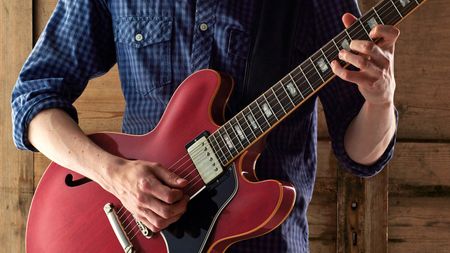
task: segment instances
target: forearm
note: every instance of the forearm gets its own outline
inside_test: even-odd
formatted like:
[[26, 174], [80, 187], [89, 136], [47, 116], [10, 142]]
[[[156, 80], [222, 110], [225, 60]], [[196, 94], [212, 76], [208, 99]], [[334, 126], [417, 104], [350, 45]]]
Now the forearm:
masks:
[[351, 159], [358, 163], [365, 165], [370, 165], [376, 162], [382, 155], [388, 146], [396, 131], [396, 122], [394, 110], [394, 105], [390, 103], [382, 105], [374, 105], [367, 102], [363, 106], [358, 114], [350, 124], [346, 132], [344, 140], [344, 145], [347, 153]]
[[90, 140], [68, 114], [59, 109], [50, 109], [41, 112], [33, 118], [29, 126], [28, 135], [30, 141], [32, 145], [46, 156], [55, 162], [61, 165], [87, 177], [97, 182], [104, 187], [107, 185], [105, 181], [110, 172], [109, 170], [114, 162], [120, 162], [120, 158], [113, 156], [102, 149]]

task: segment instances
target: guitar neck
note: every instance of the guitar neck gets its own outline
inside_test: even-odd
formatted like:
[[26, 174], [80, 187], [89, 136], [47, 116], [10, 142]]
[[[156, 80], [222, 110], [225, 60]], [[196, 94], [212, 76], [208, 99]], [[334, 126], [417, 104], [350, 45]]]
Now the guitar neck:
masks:
[[368, 33], [377, 25], [397, 25], [408, 15], [427, 0], [383, 0], [364, 15], [348, 28], [343, 31], [301, 64], [295, 68], [274, 85], [208, 137], [211, 144], [223, 166], [228, 165], [245, 150], [267, 133], [275, 126], [335, 77], [331, 69], [330, 63], [335, 60], [339, 60], [344, 65], [338, 58], [339, 51], [344, 49], [348, 51], [351, 40], [371, 40]]

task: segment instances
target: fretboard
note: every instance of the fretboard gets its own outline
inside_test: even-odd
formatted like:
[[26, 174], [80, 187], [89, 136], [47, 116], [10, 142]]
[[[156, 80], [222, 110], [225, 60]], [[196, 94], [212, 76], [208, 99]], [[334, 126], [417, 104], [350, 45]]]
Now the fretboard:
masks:
[[335, 77], [331, 69], [330, 63], [337, 59], [342, 65], [346, 64], [338, 59], [338, 53], [342, 50], [348, 50], [351, 40], [371, 40], [369, 34], [373, 27], [380, 24], [389, 25], [396, 25], [426, 0], [383, 0], [360, 18], [351, 26], [336, 36], [324, 46], [285, 76], [279, 81], [208, 137], [213, 148], [222, 165], [227, 165], [231, 162], [250, 146], [263, 136], [327, 83]]

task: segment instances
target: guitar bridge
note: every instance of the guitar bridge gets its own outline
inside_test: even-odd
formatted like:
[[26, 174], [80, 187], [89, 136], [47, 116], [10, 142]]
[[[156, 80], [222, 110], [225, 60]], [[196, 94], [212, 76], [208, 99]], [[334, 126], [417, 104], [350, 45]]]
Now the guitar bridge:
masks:
[[125, 253], [136, 253], [127, 235], [124, 231], [123, 227], [118, 217], [113, 205], [111, 203], [107, 203], [103, 208], [107, 217], [116, 236], [119, 242]]
[[222, 174], [223, 170], [222, 166], [217, 157], [208, 140], [205, 132], [188, 145], [187, 150], [188, 153], [203, 181], [206, 184], [210, 183], [220, 175]]

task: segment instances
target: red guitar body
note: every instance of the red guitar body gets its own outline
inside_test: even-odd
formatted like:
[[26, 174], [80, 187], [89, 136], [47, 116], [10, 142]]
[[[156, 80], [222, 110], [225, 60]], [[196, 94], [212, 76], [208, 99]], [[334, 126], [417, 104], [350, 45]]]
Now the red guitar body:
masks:
[[[276, 228], [286, 219], [293, 207], [295, 199], [295, 190], [291, 185], [273, 180], [258, 182], [254, 173], [254, 165], [259, 153], [252, 150], [247, 150], [235, 160], [231, 167], [226, 168], [226, 179], [222, 180], [229, 186], [217, 186], [194, 197], [191, 202], [198, 200], [196, 206], [188, 206], [188, 213], [213, 217], [191, 227], [174, 236], [167, 230], [146, 239], [136, 228], [137, 235], [130, 240], [137, 252], [163, 253], [168, 252], [225, 252], [230, 245], [238, 241], [262, 235]], [[101, 188], [98, 184], [53, 162], [47, 169], [40, 182], [33, 199], [28, 219], [26, 239], [26, 248], [29, 253], [45, 252], [49, 253], [114, 252], [124, 252], [104, 212], [105, 203], [111, 203], [117, 207], [121, 206], [120, 202], [111, 194]], [[186, 145], [205, 131], [212, 133], [223, 123], [223, 111], [233, 86], [231, 78], [211, 70], [203, 70], [193, 74], [182, 83], [174, 94], [157, 127], [149, 133], [141, 136], [116, 133], [98, 133], [90, 136], [93, 141], [110, 153], [129, 159], [137, 159], [157, 162], [168, 168], [186, 154]], [[230, 192], [225, 197], [226, 201], [216, 203], [207, 197], [218, 193], [223, 188]], [[205, 211], [210, 205], [214, 208]], [[196, 243], [193, 238], [200, 238]]]

